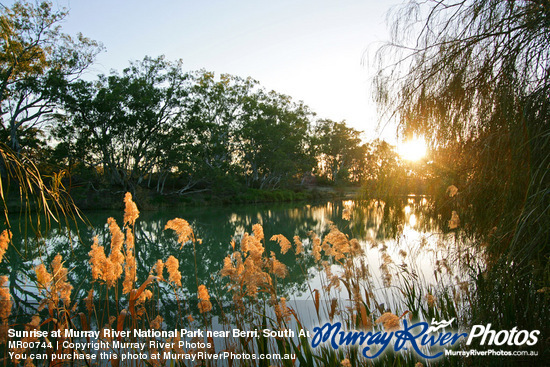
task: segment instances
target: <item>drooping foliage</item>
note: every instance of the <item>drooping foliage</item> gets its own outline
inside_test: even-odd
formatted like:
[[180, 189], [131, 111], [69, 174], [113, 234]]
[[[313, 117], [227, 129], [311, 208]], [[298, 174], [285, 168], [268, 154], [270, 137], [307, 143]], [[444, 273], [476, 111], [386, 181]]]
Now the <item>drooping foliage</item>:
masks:
[[[410, 2], [397, 15], [394, 31], [395, 37], [417, 31], [415, 40], [399, 39], [389, 48], [382, 49], [382, 54], [392, 50], [399, 60], [393, 67], [382, 69], [376, 80], [378, 88], [377, 98], [381, 105], [389, 108], [399, 121], [400, 132], [405, 135], [421, 134], [429, 138], [434, 148], [446, 153], [436, 163], [446, 165], [464, 173], [454, 177], [464, 199], [473, 205], [477, 221], [489, 230], [520, 218], [529, 205], [542, 205], [539, 195], [547, 190], [549, 182], [544, 172], [548, 169], [549, 154], [544, 141], [548, 138], [548, 107], [550, 92], [550, 35], [549, 28], [550, 10], [546, 2], [530, 1], [485, 1]], [[513, 228], [499, 228], [508, 234], [506, 243], [512, 245], [520, 238]], [[536, 249], [531, 248], [530, 255], [538, 257]]]
[[443, 193], [451, 183], [459, 190], [455, 199], [464, 229], [488, 248], [490, 274], [479, 277], [478, 309], [475, 313], [481, 318], [489, 316], [483, 312], [501, 315], [499, 323], [513, 323], [536, 326], [541, 310], [548, 310], [548, 299], [536, 292], [550, 282], [550, 228], [549, 194], [550, 132], [550, 4], [546, 1], [409, 1], [395, 16], [392, 44], [380, 50], [384, 61], [389, 56], [398, 60], [391, 67], [381, 68], [376, 80], [377, 99], [383, 109], [399, 121], [399, 132], [405, 136], [416, 134], [427, 137], [435, 151], [433, 165]]

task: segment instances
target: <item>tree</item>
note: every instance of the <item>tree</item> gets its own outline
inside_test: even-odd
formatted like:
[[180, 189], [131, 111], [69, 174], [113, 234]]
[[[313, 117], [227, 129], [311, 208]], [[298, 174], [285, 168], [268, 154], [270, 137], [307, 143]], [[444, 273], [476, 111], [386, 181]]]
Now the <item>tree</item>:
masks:
[[[146, 182], [149, 186], [156, 181], [157, 192], [182, 194], [210, 190], [220, 193], [236, 191], [243, 184], [248, 187], [271, 188], [290, 183], [312, 168], [313, 160], [308, 151], [311, 112], [301, 103], [295, 103], [287, 96], [261, 89], [256, 81], [224, 74], [217, 79], [212, 72], [202, 71], [183, 73], [180, 62], [170, 63], [161, 58], [154, 59], [146, 57], [142, 62], [135, 62], [120, 75], [114, 72], [108, 76], [100, 76], [96, 82], [78, 81], [67, 87], [63, 99], [63, 107], [56, 116], [58, 123], [53, 130], [54, 137], [58, 142], [55, 152], [69, 170], [79, 167], [106, 180], [109, 185], [121, 186], [127, 189]], [[165, 192], [166, 182], [171, 188], [171, 192]]]
[[409, 193], [406, 177], [406, 170], [401, 159], [395, 150], [395, 147], [382, 140], [377, 139], [367, 144], [364, 186], [368, 197], [387, 201], [392, 197], [398, 195], [408, 195]]
[[162, 57], [155, 59], [146, 57], [142, 62], [134, 62], [120, 75], [114, 73], [109, 76], [100, 76], [96, 82], [79, 81], [71, 85], [63, 99], [63, 112], [57, 115], [58, 124], [54, 130], [55, 137], [61, 142], [58, 146], [68, 158], [79, 162], [95, 171], [100, 168], [111, 184], [119, 185], [127, 189], [139, 184], [149, 175], [172, 169], [177, 163], [172, 153], [182, 145], [181, 130], [185, 101], [188, 91], [187, 76], [181, 69], [181, 62], [172, 63], [165, 61]]
[[248, 187], [257, 187], [261, 189], [275, 188], [294, 179], [298, 181], [307, 172], [311, 171], [314, 162], [308, 151], [309, 145], [308, 135], [312, 114], [304, 103], [294, 103], [290, 97], [273, 91], [268, 92], [260, 90], [245, 100], [241, 125], [237, 134], [240, 148], [240, 155], [239, 159], [245, 170], [246, 183]]
[[[463, 175], [462, 198], [470, 201], [480, 231], [485, 227], [488, 231], [502, 221], [514, 222], [524, 208], [524, 198], [528, 191], [536, 196], [546, 190], [549, 180], [543, 173], [547, 168], [548, 150], [544, 148], [549, 127], [548, 110], [550, 85], [549, 6], [546, 1], [432, 1], [425, 3], [411, 1], [397, 17], [394, 30], [395, 40], [391, 47], [381, 51], [397, 51], [398, 63], [389, 68], [382, 69], [376, 81], [378, 87], [377, 100], [395, 114], [400, 123], [400, 132], [405, 135], [421, 134], [430, 139], [433, 146], [440, 148], [447, 147], [449, 153], [461, 158]], [[411, 29], [419, 31], [417, 40], [412, 45], [397, 35], [411, 34]], [[513, 246], [514, 231], [509, 231], [507, 243]], [[525, 181], [530, 176], [539, 180]], [[502, 195], [487, 195], [498, 192]], [[424, 14], [426, 18], [418, 21]]]
[[[550, 307], [535, 292], [548, 282], [550, 245], [550, 213], [548, 209], [550, 141], [550, 3], [546, 1], [510, 1], [481, 0], [477, 1], [410, 1], [396, 17], [393, 42], [381, 51], [381, 56], [387, 56], [387, 51], [393, 52], [398, 61], [390, 67], [382, 68], [376, 80], [378, 101], [398, 120], [400, 133], [406, 135], [415, 133], [426, 136], [440, 153], [446, 152], [446, 157], [435, 164], [453, 161], [459, 194], [457, 198], [461, 220], [480, 243], [488, 244], [490, 273], [479, 278], [476, 314], [480, 320], [489, 315], [515, 315], [499, 321], [503, 329], [509, 326], [538, 327]], [[412, 42], [404, 37], [411, 34], [417, 35]]]
[[50, 2], [44, 2], [33, 4], [17, 0], [10, 9], [1, 4], [0, 23], [0, 113], [2, 120], [0, 135], [14, 151], [20, 152], [24, 146], [36, 139], [39, 123], [44, 116], [54, 111], [55, 104], [63, 85], [76, 78], [92, 63], [96, 55], [103, 48], [98, 43], [84, 37], [80, 34], [75, 38], [61, 32], [59, 24], [68, 14], [63, 11], [54, 11]]
[[313, 145], [318, 164], [318, 169], [321, 174], [334, 183], [347, 182], [353, 182], [357, 183], [362, 181], [364, 177], [364, 170], [367, 147], [361, 141], [361, 132], [349, 127], [343, 122], [337, 122], [330, 120], [319, 120], [316, 124], [314, 130]]
[[242, 125], [243, 107], [247, 98], [256, 92], [259, 83], [251, 78], [242, 78], [226, 74], [221, 74], [218, 79], [213, 72], [201, 71], [189, 73], [191, 81], [186, 112], [184, 133], [188, 142], [189, 158], [180, 161], [178, 172], [194, 176], [194, 182], [208, 185], [222, 191], [232, 189], [238, 176], [242, 175], [242, 168], [239, 163], [240, 150], [237, 132]]

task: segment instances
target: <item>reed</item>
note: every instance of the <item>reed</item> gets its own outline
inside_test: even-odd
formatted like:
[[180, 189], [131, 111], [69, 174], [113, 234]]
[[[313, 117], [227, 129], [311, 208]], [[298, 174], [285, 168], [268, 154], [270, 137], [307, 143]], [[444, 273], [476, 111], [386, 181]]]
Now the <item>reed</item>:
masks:
[[[44, 299], [37, 313], [23, 323], [5, 313], [12, 307], [4, 307], [1, 315], [4, 356], [9, 352], [30, 355], [28, 350], [7, 348], [6, 328], [46, 330], [52, 336], [38, 339], [52, 344], [43, 351], [48, 355], [95, 355], [95, 359], [83, 360], [82, 364], [145, 366], [181, 365], [229, 366], [296, 366], [360, 366], [383, 365], [407, 366], [432, 365], [410, 351], [396, 353], [388, 352], [373, 360], [365, 358], [356, 346], [335, 349], [325, 344], [314, 348], [306, 334], [315, 325], [321, 325], [325, 322], [340, 322], [345, 330], [382, 331], [396, 331], [403, 327], [403, 321], [428, 321], [432, 319], [456, 319], [459, 327], [466, 326], [471, 317], [473, 284], [466, 282], [453, 273], [453, 266], [439, 259], [436, 264], [437, 284], [430, 284], [423, 277], [411, 255], [421, 247], [402, 249], [394, 259], [385, 246], [377, 246], [374, 240], [363, 244], [345, 234], [334, 225], [325, 236], [311, 232], [306, 238], [294, 237], [291, 241], [281, 234], [266, 235], [262, 226], [256, 223], [238, 242], [231, 241], [231, 253], [224, 260], [218, 273], [214, 275], [216, 287], [207, 290], [204, 279], [196, 279], [197, 288], [193, 290], [182, 287], [180, 266], [197, 266], [196, 257], [183, 265], [172, 255], [152, 263], [147, 279], [137, 279], [138, 262], [135, 257], [134, 226], [140, 215], [129, 193], [125, 197], [125, 213], [121, 228], [112, 217], [107, 220], [111, 240], [101, 244], [96, 236], [90, 248], [89, 260], [91, 288], [81, 300], [69, 280], [70, 269], [65, 268], [61, 255], [57, 255], [51, 264], [40, 263], [35, 267], [36, 284]], [[279, 244], [280, 254], [293, 252], [300, 264], [314, 261], [320, 287], [309, 288], [307, 300], [298, 301], [288, 298], [282, 287], [289, 270], [278, 258], [279, 254], [265, 249]], [[180, 246], [201, 246], [201, 240], [196, 238], [192, 227], [184, 219], [176, 218], [166, 224], [165, 230], [174, 232]], [[287, 355], [289, 359], [255, 360], [233, 359], [218, 361], [199, 357], [204, 355], [226, 352], [237, 354], [268, 354]], [[89, 337], [69, 335], [68, 330], [84, 332], [99, 331], [98, 341], [109, 343], [100, 351], [89, 347], [63, 348], [64, 342], [89, 341]], [[176, 329], [215, 331], [228, 337], [218, 338], [178, 333], [166, 336], [136, 335], [132, 330], [153, 330], [168, 332]], [[379, 252], [381, 278], [373, 276], [374, 270], [363, 255], [366, 250]], [[116, 347], [116, 343], [146, 343], [142, 350]], [[3, 364], [18, 363], [29, 366], [43, 362], [31, 359], [8, 361], [5, 356]], [[437, 365], [463, 365], [459, 358], [444, 358]], [[122, 357], [130, 352], [145, 354], [143, 358], [123, 361]], [[2, 281], [0, 296], [6, 306], [10, 296]], [[192, 362], [170, 356], [188, 354], [200, 358]], [[177, 312], [173, 313], [161, 306], [168, 301], [175, 303]], [[76, 363], [68, 358], [58, 358], [52, 365]], [[345, 220], [351, 220], [353, 213], [349, 208], [343, 214]], [[273, 330], [274, 337], [251, 331]], [[232, 329], [242, 330], [241, 334], [233, 336]], [[10, 241], [7, 231], [1, 240]], [[305, 275], [310, 270], [302, 268]]]

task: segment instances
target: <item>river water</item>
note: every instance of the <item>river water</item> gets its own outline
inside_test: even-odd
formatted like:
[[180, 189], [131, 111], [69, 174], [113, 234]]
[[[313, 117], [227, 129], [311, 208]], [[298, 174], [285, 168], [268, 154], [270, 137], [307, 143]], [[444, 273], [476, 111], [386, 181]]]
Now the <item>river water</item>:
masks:
[[[391, 206], [379, 201], [339, 200], [312, 204], [296, 203], [198, 207], [179, 209], [172, 208], [152, 212], [142, 211], [135, 227], [135, 254], [137, 266], [137, 285], [144, 283], [158, 258], [165, 261], [171, 254], [178, 259], [184, 288], [192, 298], [199, 284], [204, 284], [209, 288], [223, 288], [223, 280], [219, 275], [225, 257], [233, 252], [231, 241], [238, 243], [245, 232], [251, 233], [253, 224], [261, 223], [266, 237], [265, 246], [268, 255], [272, 250], [278, 259], [288, 267], [289, 275], [278, 283], [280, 294], [289, 299], [312, 299], [312, 290], [322, 288], [324, 272], [312, 256], [296, 256], [293, 249], [282, 256], [278, 244], [269, 240], [273, 235], [282, 234], [292, 242], [295, 235], [303, 241], [306, 251], [311, 251], [311, 232], [322, 238], [335, 226], [350, 238], [357, 238], [364, 254], [359, 258], [369, 271], [374, 292], [391, 303], [396, 303], [395, 294], [403, 285], [399, 278], [415, 279], [427, 290], [436, 288], [443, 283], [447, 284], [464, 282], [466, 275], [457, 265], [456, 259], [471, 256], [470, 252], [455, 247], [455, 233], [445, 228], [447, 219], [431, 215], [429, 199], [421, 197], [410, 197], [397, 200]], [[111, 216], [121, 225], [124, 213], [115, 211], [97, 211], [85, 213], [89, 225], [80, 224], [78, 232], [73, 229], [70, 236], [65, 228], [52, 228], [41, 240], [29, 239], [25, 242], [22, 236], [15, 231], [14, 242], [26, 260], [10, 263], [11, 269], [0, 269], [4, 271], [31, 269], [41, 262], [49, 265], [56, 254], [62, 254], [65, 267], [69, 269], [69, 278], [74, 286], [73, 295], [76, 299], [84, 299], [87, 291], [92, 285], [88, 253], [94, 236], [98, 236], [99, 244], [109, 248], [110, 236], [106, 222]], [[199, 242], [179, 245], [172, 230], [164, 230], [167, 221], [174, 218], [183, 218], [190, 223]], [[36, 293], [31, 280], [18, 278], [21, 286], [18, 296], [28, 300]], [[340, 266], [334, 262], [329, 265], [330, 271], [337, 274]], [[343, 219], [344, 210], [351, 215], [349, 219]], [[21, 228], [21, 223], [15, 222], [14, 228]], [[336, 298], [346, 295], [335, 293]]]

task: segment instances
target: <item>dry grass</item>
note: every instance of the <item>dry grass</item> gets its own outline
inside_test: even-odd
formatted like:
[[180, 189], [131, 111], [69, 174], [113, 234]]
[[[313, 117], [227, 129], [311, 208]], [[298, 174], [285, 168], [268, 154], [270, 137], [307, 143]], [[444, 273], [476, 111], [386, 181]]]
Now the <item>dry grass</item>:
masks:
[[[111, 239], [108, 245], [101, 245], [95, 237], [89, 255], [92, 286], [84, 300], [72, 299], [73, 286], [69, 283], [61, 254], [57, 255], [51, 264], [40, 264], [35, 267], [37, 287], [44, 296], [42, 318], [37, 315], [24, 328], [59, 332], [58, 336], [40, 339], [52, 342], [51, 346], [42, 351], [50, 356], [65, 354], [96, 354], [108, 352], [112, 359], [99, 363], [116, 365], [159, 366], [167, 364], [168, 360], [151, 358], [152, 354], [165, 352], [198, 354], [228, 351], [236, 353], [288, 353], [294, 359], [274, 362], [288, 366], [299, 365], [370, 365], [371, 361], [359, 356], [357, 349], [321, 347], [312, 350], [307, 337], [298, 335], [269, 338], [262, 335], [225, 338], [218, 342], [178, 334], [160, 338], [149, 336], [137, 337], [132, 334], [114, 338], [106, 332], [111, 329], [117, 332], [148, 329], [170, 331], [166, 318], [155, 304], [160, 296], [159, 289], [171, 289], [172, 298], [178, 305], [178, 325], [184, 325], [189, 330], [258, 330], [269, 329], [278, 331], [307, 329], [301, 319], [304, 311], [293, 307], [279, 285], [288, 275], [288, 268], [277, 259], [278, 254], [266, 251], [266, 240], [262, 226], [255, 223], [251, 234], [245, 233], [239, 243], [231, 243], [233, 252], [225, 258], [218, 275], [226, 284], [212, 293], [198, 278], [194, 301], [189, 301], [190, 291], [183, 288], [179, 262], [172, 254], [166, 259], [159, 259], [151, 266], [148, 278], [140, 283], [136, 275], [137, 262], [135, 258], [133, 228], [140, 212], [128, 193], [125, 198], [126, 209], [122, 229], [112, 217], [107, 220]], [[300, 263], [307, 257], [315, 259], [321, 288], [311, 289], [308, 303], [318, 322], [340, 321], [347, 330], [399, 330], [403, 318], [427, 319], [432, 316], [450, 319], [457, 316], [458, 304], [446, 305], [445, 300], [452, 299], [445, 290], [430, 289], [415, 276], [396, 265], [384, 247], [380, 247], [384, 288], [372, 275], [363, 255], [365, 250], [357, 240], [351, 239], [334, 226], [323, 238], [312, 232], [308, 238], [293, 237], [293, 244], [284, 235], [276, 234], [268, 238], [280, 245], [282, 255], [293, 249]], [[123, 363], [119, 358], [128, 351], [110, 346], [100, 352], [87, 348], [75, 350], [61, 347], [65, 341], [84, 340], [64, 335], [67, 329], [83, 331], [100, 330], [99, 341], [145, 342], [148, 358]], [[199, 244], [189, 223], [177, 217], [167, 223], [165, 229], [174, 230], [181, 246]], [[10, 295], [2, 277], [0, 287], [0, 297], [5, 306], [0, 317], [2, 324], [1, 335], [5, 344], [7, 327], [21, 328], [21, 325], [9, 325]], [[400, 365], [415, 364], [417, 359], [411, 353], [401, 355], [383, 354], [380, 361]], [[205, 359], [200, 361], [204, 365], [255, 365], [245, 361], [218, 362]], [[182, 348], [176, 343], [181, 340], [197, 343], [193, 348]], [[10, 361], [31, 366], [35, 361], [29, 358], [25, 361]], [[153, 340], [165, 342], [162, 348], [148, 343]], [[58, 364], [70, 363], [70, 359], [58, 358]], [[86, 303], [85, 311], [78, 308], [79, 300]], [[12, 352], [25, 353], [27, 350], [10, 348]], [[178, 360], [173, 362], [180, 365], [194, 365]], [[403, 301], [394, 302], [398, 293]], [[349, 221], [351, 214], [349, 210], [345, 215]], [[390, 298], [382, 299], [394, 290]], [[401, 255], [403, 261], [411, 256]], [[464, 297], [455, 300], [463, 303]]]

